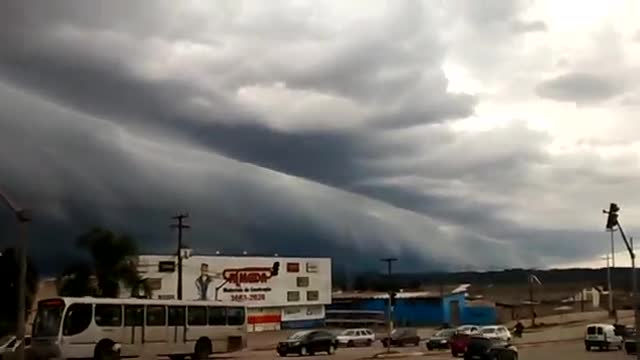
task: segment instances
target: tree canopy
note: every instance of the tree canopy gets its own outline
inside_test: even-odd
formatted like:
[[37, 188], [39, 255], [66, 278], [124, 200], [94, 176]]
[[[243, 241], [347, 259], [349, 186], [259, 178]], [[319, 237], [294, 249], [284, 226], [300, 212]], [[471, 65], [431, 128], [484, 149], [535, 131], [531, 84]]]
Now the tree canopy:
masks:
[[140, 278], [137, 269], [136, 262], [138, 254], [138, 248], [133, 238], [124, 234], [117, 234], [107, 229], [96, 227], [81, 235], [76, 240], [76, 246], [81, 250], [87, 253], [89, 260], [72, 264], [66, 268], [59, 280], [60, 284], [59, 293], [64, 296], [90, 296], [114, 298], [119, 296], [123, 286], [132, 291], [132, 295], [138, 295], [141, 289], [143, 293], [148, 294], [149, 290], [144, 279]]

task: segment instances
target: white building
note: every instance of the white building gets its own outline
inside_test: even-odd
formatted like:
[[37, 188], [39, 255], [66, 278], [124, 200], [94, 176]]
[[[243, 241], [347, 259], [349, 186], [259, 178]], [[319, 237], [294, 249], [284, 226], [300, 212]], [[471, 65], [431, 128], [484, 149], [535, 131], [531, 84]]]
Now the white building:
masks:
[[[276, 330], [283, 328], [308, 328], [322, 325], [325, 317], [325, 305], [331, 304], [331, 259], [327, 258], [261, 257], [243, 256], [192, 256], [190, 250], [184, 248], [183, 253], [182, 298], [186, 300], [198, 299], [219, 301], [228, 304], [242, 303], [248, 307], [248, 320], [250, 331]], [[138, 258], [138, 269], [142, 277], [147, 279], [153, 291], [153, 297], [162, 299], [177, 298], [177, 285], [178, 273], [176, 256], [143, 255]]]

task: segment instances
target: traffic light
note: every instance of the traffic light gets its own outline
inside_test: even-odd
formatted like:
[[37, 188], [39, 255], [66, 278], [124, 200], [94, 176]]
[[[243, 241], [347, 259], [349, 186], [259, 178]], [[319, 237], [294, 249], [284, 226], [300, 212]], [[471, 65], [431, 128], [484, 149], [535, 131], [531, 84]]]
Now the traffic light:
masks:
[[271, 271], [271, 275], [273, 276], [277, 276], [279, 272], [279, 268], [280, 264], [279, 262], [274, 262]]
[[614, 227], [618, 225], [618, 212], [620, 209], [616, 203], [611, 203], [610, 206], [608, 213], [607, 211], [608, 216], [607, 219], [606, 228], [611, 230], [615, 228]]
[[393, 291], [389, 293], [390, 297], [390, 304], [391, 306], [395, 306], [396, 302], [396, 299], [397, 293]]

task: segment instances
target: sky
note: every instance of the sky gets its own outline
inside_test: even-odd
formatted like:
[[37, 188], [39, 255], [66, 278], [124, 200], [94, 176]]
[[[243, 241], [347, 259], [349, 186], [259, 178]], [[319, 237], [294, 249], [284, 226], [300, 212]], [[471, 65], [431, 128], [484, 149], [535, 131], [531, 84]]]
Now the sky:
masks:
[[[163, 253], [175, 251], [175, 234], [167, 227], [176, 211], [189, 211], [191, 226], [185, 238], [196, 253], [235, 253], [332, 256], [338, 266], [361, 269], [381, 267], [379, 256], [396, 256], [403, 271], [491, 269], [525, 267], [601, 266], [610, 245], [602, 209], [616, 201], [621, 207], [620, 222], [631, 236], [640, 226], [640, 195], [634, 191], [640, 184], [640, 123], [636, 118], [640, 105], [640, 27], [636, 20], [640, 5], [637, 1], [504, 1], [500, 0], [366, 1], [97, 1], [8, 1], [0, 5], [0, 186], [16, 203], [33, 210], [34, 220], [29, 229], [31, 255], [46, 272], [59, 269], [75, 257], [74, 237], [96, 224], [135, 236], [143, 252]], [[12, 245], [17, 229], [8, 210], [0, 210], [0, 246]], [[622, 240], [616, 236], [617, 251], [623, 250]]]

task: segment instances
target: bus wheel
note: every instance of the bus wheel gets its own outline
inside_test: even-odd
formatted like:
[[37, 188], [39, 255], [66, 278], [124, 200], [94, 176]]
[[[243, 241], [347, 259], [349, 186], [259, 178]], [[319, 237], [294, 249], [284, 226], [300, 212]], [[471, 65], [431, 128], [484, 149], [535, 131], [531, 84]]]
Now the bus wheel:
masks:
[[192, 360], [200, 360], [207, 359], [209, 355], [210, 355], [212, 351], [211, 344], [210, 340], [206, 338], [202, 338], [198, 340], [196, 344], [194, 353], [192, 357]]
[[113, 341], [109, 340], [101, 340], [97, 345], [94, 351], [94, 359], [99, 360], [120, 360], [120, 352], [116, 349], [116, 345]]

